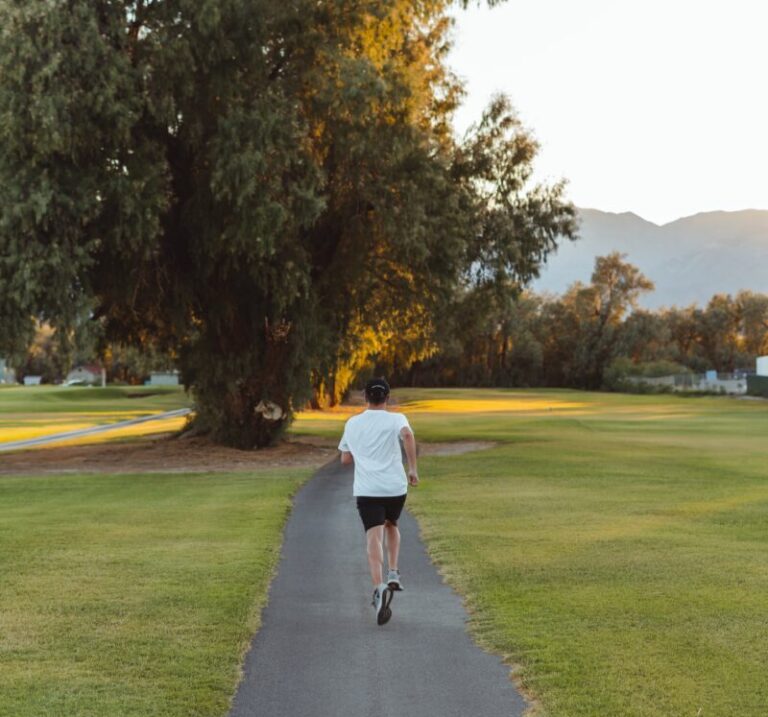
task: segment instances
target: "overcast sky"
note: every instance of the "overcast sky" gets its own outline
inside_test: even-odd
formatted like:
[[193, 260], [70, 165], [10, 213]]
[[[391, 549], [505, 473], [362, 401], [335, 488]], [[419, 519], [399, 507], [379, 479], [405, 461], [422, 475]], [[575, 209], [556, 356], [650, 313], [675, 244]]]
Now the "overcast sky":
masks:
[[448, 63], [466, 82], [468, 96], [455, 121], [461, 132], [478, 116], [493, 93], [503, 91], [510, 95], [525, 125], [532, 129], [543, 147], [537, 163], [539, 178], [568, 178], [570, 199], [580, 206], [613, 211], [632, 211], [658, 224], [702, 211], [768, 207], [768, 0], [509, 0], [497, 8], [478, 7], [456, 12], [455, 46]]

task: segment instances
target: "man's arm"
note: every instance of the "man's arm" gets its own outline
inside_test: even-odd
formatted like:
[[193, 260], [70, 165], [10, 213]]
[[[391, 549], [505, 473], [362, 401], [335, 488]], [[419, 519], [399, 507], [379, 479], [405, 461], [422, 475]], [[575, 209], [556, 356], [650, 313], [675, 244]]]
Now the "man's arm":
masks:
[[341, 465], [349, 465], [353, 463], [353, 457], [350, 451], [350, 446], [347, 437], [347, 425], [345, 424], [344, 432], [340, 441], [338, 448], [341, 453]]
[[353, 457], [351, 452], [347, 451], [341, 451], [341, 461], [342, 465], [349, 465], [353, 463]]
[[417, 457], [415, 437], [410, 427], [404, 426], [400, 431], [400, 435], [402, 439], [404, 448], [406, 455], [408, 467], [408, 478], [409, 484], [413, 486], [418, 485], [419, 481], [417, 466]]

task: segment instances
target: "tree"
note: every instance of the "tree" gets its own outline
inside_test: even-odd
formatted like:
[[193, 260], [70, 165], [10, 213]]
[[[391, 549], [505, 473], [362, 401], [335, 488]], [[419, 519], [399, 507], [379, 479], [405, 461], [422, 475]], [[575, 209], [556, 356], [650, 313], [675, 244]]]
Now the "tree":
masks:
[[697, 320], [698, 340], [703, 355], [707, 361], [707, 368], [722, 371], [730, 372], [747, 361], [742, 352], [741, 317], [739, 304], [729, 295], [717, 294], [710, 299], [705, 309], [694, 312]]
[[193, 391], [197, 407], [194, 428], [230, 445], [246, 448], [273, 443], [311, 391], [336, 401], [359, 367], [377, 359], [407, 361], [434, 351], [433, 321], [471, 267], [525, 281], [553, 246], [558, 232], [572, 233], [573, 208], [562, 200], [562, 186], [522, 193], [534, 151], [502, 102], [495, 103], [468, 144], [458, 146], [449, 129], [461, 88], [443, 65], [449, 24], [444, 0], [382, 0], [284, 3], [277, 0], [99, 0], [72, 0], [66, 4], [32, 1], [0, 6], [0, 105], [3, 151], [0, 157], [0, 350], [29, 341], [31, 315], [39, 315], [66, 334], [76, 321], [76, 307], [94, 296], [105, 341], [176, 357], [184, 385]]
[[624, 261], [625, 256], [616, 252], [604, 257], [597, 257], [590, 285], [575, 282], [561, 298], [546, 303], [542, 313], [544, 324], [548, 329], [542, 341], [548, 384], [574, 386], [596, 390], [602, 386], [606, 368], [626, 347], [623, 343], [624, 320], [629, 310], [635, 308], [640, 294], [653, 288], [653, 284], [634, 266]]
[[653, 290], [654, 286], [635, 266], [623, 261], [625, 255], [615, 252], [607, 256], [597, 258], [591, 280], [591, 286], [577, 294], [577, 304], [583, 320], [583, 339], [577, 347], [575, 362], [584, 387], [596, 389], [602, 385], [604, 371], [614, 356], [619, 342], [622, 322], [627, 312], [637, 307], [637, 300], [641, 293]]
[[624, 320], [620, 336], [620, 345], [616, 348], [619, 354], [630, 358], [636, 363], [656, 362], [666, 360], [671, 361], [674, 357], [670, 332], [662, 314], [644, 310], [635, 310]]
[[[522, 332], [513, 344], [512, 332], [519, 326], [513, 317], [517, 300], [528, 283], [535, 277], [560, 238], [576, 239], [575, 208], [563, 198], [565, 184], [561, 182], [549, 186], [529, 184], [539, 146], [523, 126], [505, 96], [495, 97], [478, 123], [472, 126], [455, 151], [451, 174], [461, 190], [459, 201], [466, 209], [464, 235], [470, 238], [466, 243], [458, 277], [458, 283], [439, 311], [441, 327], [437, 335], [437, 345], [443, 352], [442, 362], [450, 355], [452, 379], [444, 379], [474, 385], [508, 384], [517, 372], [511, 365], [511, 353], [526, 346], [526, 360], [538, 364], [542, 358], [533, 337]], [[415, 371], [422, 372], [426, 367], [420, 364]]]
[[[431, 318], [438, 303], [453, 286], [466, 241], [463, 231], [467, 224], [457, 198], [458, 191], [449, 174], [453, 144], [447, 122], [458, 97], [458, 86], [441, 64], [446, 51], [444, 3], [380, 3], [381, 22], [369, 22], [364, 29], [350, 27], [348, 44], [358, 48], [357, 63], [346, 61], [338, 67], [329, 61], [328, 88], [309, 104], [309, 116], [324, 149], [322, 157], [327, 201], [324, 211], [308, 233], [314, 265], [312, 274], [320, 325], [324, 326], [323, 347], [312, 366], [315, 404], [324, 405], [338, 402], [360, 369], [374, 360], [393, 360], [397, 355], [422, 356], [431, 351]], [[369, 82], [379, 80], [371, 89], [351, 95], [337, 89], [361, 85], [360, 77]], [[339, 117], [338, 106], [348, 106]]]
[[742, 291], [737, 294], [736, 299], [739, 309], [741, 323], [740, 330], [743, 341], [743, 350], [751, 357], [768, 354], [768, 295], [747, 291]]
[[690, 368], [695, 371], [704, 371], [707, 367], [706, 359], [703, 358], [698, 340], [699, 334], [696, 305], [683, 308], [675, 307], [663, 310], [660, 315], [669, 336], [671, 359]]
[[36, 322], [33, 339], [22, 358], [15, 363], [18, 367], [17, 374], [17, 380], [21, 380], [27, 375], [40, 375], [43, 383], [53, 383], [61, 381], [66, 371], [66, 367], [63, 363], [60, 348], [58, 344], [58, 339], [53, 328], [45, 322]]
[[[100, 299], [95, 318], [103, 317], [107, 338], [143, 345], [155, 340], [179, 350], [187, 383], [195, 386], [200, 421], [213, 421], [222, 437], [241, 445], [264, 444], [276, 430], [254, 410], [261, 396], [286, 407], [296, 385], [277, 379], [283, 368], [293, 366], [305, 336], [292, 330], [287, 310], [307, 301], [299, 231], [317, 216], [322, 202], [315, 189], [317, 178], [297, 104], [278, 77], [283, 53], [279, 28], [295, 11], [277, 3], [135, 2], [71, 2], [64, 5], [37, 1], [3, 5], [1, 104], [4, 120], [2, 241], [9, 254], [3, 275], [24, 266], [25, 287], [9, 284], [17, 316], [27, 316], [34, 307], [62, 327], [71, 326], [73, 303], [85, 294]], [[19, 327], [11, 323], [5, 338], [18, 339]]]

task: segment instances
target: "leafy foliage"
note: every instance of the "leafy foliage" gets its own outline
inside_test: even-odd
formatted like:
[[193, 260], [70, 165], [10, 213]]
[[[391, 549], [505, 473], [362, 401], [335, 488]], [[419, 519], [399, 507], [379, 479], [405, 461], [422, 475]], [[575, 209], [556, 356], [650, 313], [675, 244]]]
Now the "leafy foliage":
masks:
[[768, 296], [747, 291], [732, 295], [714, 295], [706, 307], [674, 307], [652, 312], [636, 308], [639, 295], [654, 285], [619, 254], [598, 258], [590, 284], [574, 283], [563, 296], [539, 295], [526, 291], [518, 295], [495, 293], [492, 282], [474, 287], [464, 295], [442, 336], [438, 354], [400, 371], [396, 380], [409, 385], [506, 386], [563, 386], [583, 388], [617, 388], [627, 376], [657, 376], [714, 370], [725, 372], [753, 368], [756, 356], [768, 353]]
[[195, 428], [231, 445], [247, 448], [272, 443], [313, 390], [317, 403], [337, 401], [358, 371], [371, 362], [407, 363], [435, 352], [436, 318], [452, 304], [458, 287], [491, 282], [499, 293], [514, 292], [534, 274], [559, 234], [574, 236], [573, 209], [562, 198], [563, 186], [526, 188], [536, 147], [503, 99], [495, 100], [470, 137], [458, 143], [450, 130], [451, 114], [461, 96], [461, 87], [445, 66], [449, 3], [442, 0], [294, 2], [240, 0], [72, 1], [65, 5], [33, 0], [0, 7], [0, 111], [2, 118], [0, 245], [0, 351], [28, 344], [36, 316], [67, 333], [75, 324], [79, 308], [93, 296], [105, 341], [165, 353], [177, 362], [197, 401]]

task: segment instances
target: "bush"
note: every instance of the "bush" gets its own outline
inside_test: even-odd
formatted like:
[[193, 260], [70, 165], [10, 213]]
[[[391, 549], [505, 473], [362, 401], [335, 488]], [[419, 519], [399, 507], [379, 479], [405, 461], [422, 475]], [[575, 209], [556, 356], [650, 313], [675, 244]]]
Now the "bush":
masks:
[[648, 384], [638, 380], [629, 380], [633, 378], [655, 378], [679, 374], [691, 374], [690, 369], [674, 362], [665, 360], [642, 363], [636, 363], [627, 357], [619, 357], [610, 364], [605, 373], [603, 386], [606, 390], [642, 394], [657, 394], [670, 393], [674, 390], [672, 386]]
[[638, 375], [645, 377], [652, 378], [681, 374], [692, 374], [691, 370], [685, 366], [669, 360], [661, 360], [657, 361], [636, 364], [639, 371]]

